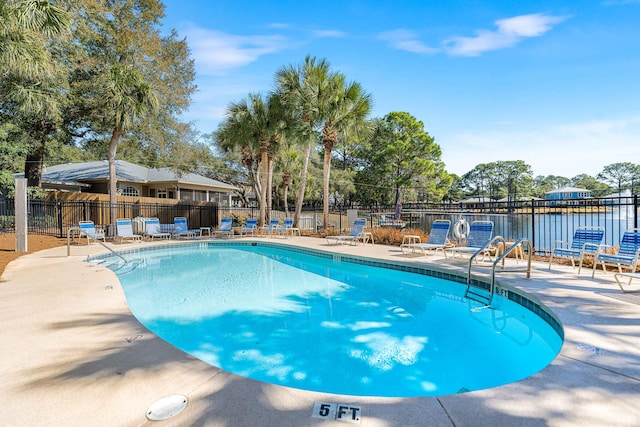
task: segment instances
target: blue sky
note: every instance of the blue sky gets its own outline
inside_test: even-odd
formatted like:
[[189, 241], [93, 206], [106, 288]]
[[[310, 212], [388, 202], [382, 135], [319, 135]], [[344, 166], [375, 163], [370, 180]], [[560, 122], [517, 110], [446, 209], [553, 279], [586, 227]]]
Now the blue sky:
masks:
[[523, 160], [531, 166], [535, 175], [558, 175], [570, 178], [581, 173], [596, 176], [607, 164], [629, 161], [640, 165], [640, 0], [534, 0], [330, 1], [166, 0], [165, 26], [186, 37], [196, 64], [198, 92], [185, 119], [192, 120], [203, 134], [215, 131], [230, 101], [239, 101], [251, 92], [266, 92], [273, 89], [274, 75], [281, 66], [301, 64], [307, 54], [328, 60], [334, 69], [359, 82], [374, 99], [371, 117], [382, 117], [392, 111], [406, 111], [424, 123], [425, 129], [442, 148], [442, 158], [449, 172], [462, 175], [481, 163], [503, 160]]

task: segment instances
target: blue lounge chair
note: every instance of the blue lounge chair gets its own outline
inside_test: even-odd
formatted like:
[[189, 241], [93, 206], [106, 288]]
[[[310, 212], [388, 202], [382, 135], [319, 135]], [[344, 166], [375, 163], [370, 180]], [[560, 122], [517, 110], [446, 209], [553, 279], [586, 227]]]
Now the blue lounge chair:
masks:
[[251, 234], [252, 237], [257, 229], [257, 219], [253, 218], [248, 218], [246, 221], [245, 226], [240, 228], [240, 236]]
[[275, 218], [271, 218], [269, 224], [270, 225], [264, 226], [261, 228], [262, 233], [269, 234], [270, 236], [273, 235], [274, 231], [278, 229], [280, 227], [280, 223], [279, 219]]
[[233, 219], [230, 217], [224, 217], [222, 218], [221, 219], [219, 229], [213, 231], [214, 235], [219, 236], [221, 236], [232, 237], [234, 233], [233, 230], [232, 225]]
[[575, 230], [571, 245], [566, 241], [558, 240], [553, 243], [549, 264], [549, 269], [551, 269], [553, 259], [558, 257], [571, 259], [572, 268], [575, 268], [575, 260], [579, 260], [578, 274], [580, 274], [584, 259], [588, 256], [594, 256], [596, 255], [604, 237], [604, 228], [596, 226], [590, 226], [586, 227], [580, 227]]
[[324, 237], [329, 245], [333, 239], [337, 243], [344, 244], [348, 242], [354, 245], [358, 243], [361, 239], [365, 243], [364, 230], [366, 223], [367, 219], [356, 219], [352, 227], [349, 235], [339, 235], [331, 236], [331, 235]]
[[171, 239], [171, 233], [167, 232], [163, 232], [161, 229], [160, 223], [158, 218], [145, 218], [145, 226], [146, 230], [145, 232], [145, 236], [151, 238], [152, 240], [156, 238], [161, 239]]
[[195, 237], [201, 235], [201, 230], [197, 229], [189, 229], [188, 226], [187, 219], [184, 217], [174, 217], [174, 236], [179, 237]]
[[488, 246], [493, 236], [493, 231], [494, 225], [492, 221], [473, 221], [470, 226], [466, 246], [449, 247], [445, 250], [451, 251], [454, 258], [456, 253], [461, 254], [465, 253], [468, 254], [474, 254], [481, 251], [483, 256], [490, 255], [491, 248]]
[[599, 250], [595, 258], [592, 276], [593, 278], [598, 264], [602, 264], [603, 272], [606, 273], [606, 264], [617, 266], [619, 273], [622, 273], [622, 266], [629, 267], [631, 273], [635, 273], [637, 268], [640, 251], [640, 229], [629, 229], [624, 232], [622, 237], [619, 249], [616, 253], [611, 253], [611, 246], [601, 245]]
[[292, 218], [285, 218], [282, 227], [277, 227], [279, 228], [274, 231], [277, 233], [285, 235], [285, 236], [289, 234], [293, 237], [296, 233], [300, 236], [300, 229], [296, 227], [293, 227], [294, 222]]
[[79, 221], [80, 237], [87, 237], [87, 244], [89, 245], [91, 240], [97, 241], [101, 240], [105, 243], [105, 234], [104, 230], [96, 228], [93, 221]]
[[121, 244], [124, 240], [128, 240], [142, 242], [142, 235], [134, 234], [133, 232], [131, 219], [116, 219], [116, 238]]
[[417, 249], [421, 251], [423, 255], [427, 255], [427, 251], [433, 250], [434, 254], [439, 250], [441, 250], [446, 258], [446, 251], [444, 250], [448, 244], [447, 240], [451, 225], [451, 220], [435, 220], [432, 224], [427, 243], [413, 243], [401, 244], [401, 250], [403, 254], [405, 249], [411, 249], [414, 253]]

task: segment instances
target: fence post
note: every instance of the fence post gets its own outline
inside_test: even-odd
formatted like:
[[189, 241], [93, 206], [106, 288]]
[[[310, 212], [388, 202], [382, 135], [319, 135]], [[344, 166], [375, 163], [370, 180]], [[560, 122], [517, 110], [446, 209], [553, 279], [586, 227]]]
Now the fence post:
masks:
[[638, 214], [637, 216], [638, 208], [638, 194], [634, 195], [634, 228], [638, 228]]
[[536, 229], [535, 224], [535, 205], [536, 201], [532, 199], [531, 202], [531, 244], [532, 248], [536, 248], [536, 240], [535, 233]]
[[62, 216], [63, 216], [62, 206], [62, 202], [58, 200], [56, 204], [57, 213], [56, 211], [59, 235], [60, 238], [64, 237], [63, 226], [63, 220]]
[[27, 178], [15, 178], [14, 216], [15, 238], [16, 239], [15, 252], [28, 252], [28, 226], [27, 191]]

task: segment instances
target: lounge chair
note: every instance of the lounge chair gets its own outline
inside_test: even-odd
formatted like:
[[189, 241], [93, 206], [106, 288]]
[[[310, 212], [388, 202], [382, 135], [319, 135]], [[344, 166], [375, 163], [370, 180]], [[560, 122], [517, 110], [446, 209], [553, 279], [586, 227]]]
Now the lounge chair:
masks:
[[257, 219], [253, 218], [248, 218], [246, 221], [245, 226], [241, 227], [240, 230], [240, 236], [251, 234], [252, 237], [257, 229]]
[[162, 232], [161, 229], [160, 223], [158, 218], [145, 218], [145, 226], [146, 230], [144, 236], [148, 237], [152, 240], [156, 238], [161, 239], [171, 239], [171, 233], [166, 232]]
[[580, 274], [584, 259], [588, 256], [594, 256], [596, 255], [604, 237], [604, 227], [589, 226], [587, 227], [580, 227], [575, 230], [571, 245], [566, 241], [558, 240], [553, 243], [549, 263], [549, 269], [551, 269], [553, 259], [558, 257], [571, 259], [572, 268], [575, 268], [575, 260], [579, 260], [578, 274]]
[[450, 251], [455, 258], [455, 253], [462, 254], [464, 253], [469, 254], [474, 254], [482, 250], [482, 256], [489, 255], [489, 257], [491, 248], [488, 246], [493, 236], [493, 231], [494, 225], [492, 221], [473, 221], [470, 226], [469, 229], [466, 246], [449, 247], [445, 249]]
[[87, 244], [89, 245], [91, 240], [97, 241], [101, 240], [105, 243], [105, 233], [103, 229], [96, 228], [93, 221], [79, 221], [80, 237], [87, 237]]
[[232, 225], [233, 219], [230, 217], [223, 217], [220, 222], [220, 226], [219, 226], [218, 230], [214, 230], [213, 232], [215, 236], [220, 236], [233, 237], [234, 232], [233, 231]]
[[640, 251], [640, 229], [629, 229], [624, 232], [621, 241], [620, 246], [617, 252], [613, 254], [612, 246], [600, 245], [599, 250], [595, 258], [592, 275], [593, 278], [598, 264], [602, 264], [603, 272], [606, 273], [606, 264], [617, 266], [619, 273], [622, 273], [622, 266], [629, 267], [631, 273], [635, 273], [637, 268]]
[[325, 237], [328, 244], [331, 244], [331, 240], [335, 240], [336, 245], [337, 243], [344, 244], [348, 242], [355, 245], [361, 240], [364, 242], [364, 229], [366, 225], [366, 219], [356, 219], [352, 227], [349, 235], [336, 235], [332, 236], [330, 235]]
[[276, 230], [276, 232], [285, 235], [289, 234], [293, 236], [297, 233], [299, 237], [300, 235], [300, 229], [296, 227], [293, 227], [294, 222], [292, 218], [285, 218], [283, 222], [283, 225]]
[[417, 249], [421, 251], [423, 255], [427, 255], [427, 251], [433, 250], [434, 254], [439, 250], [441, 250], [446, 258], [446, 251], [444, 250], [448, 245], [447, 241], [449, 232], [451, 225], [451, 220], [435, 220], [432, 224], [427, 243], [411, 243], [401, 244], [401, 250], [404, 255], [404, 249], [411, 249], [414, 253]]
[[127, 219], [116, 219], [116, 238], [121, 244], [124, 240], [128, 240], [142, 242], [142, 236], [137, 234], [133, 233], [132, 223], [131, 219], [125, 218]]
[[174, 217], [174, 236], [179, 237], [195, 237], [201, 235], [201, 229], [189, 229], [188, 226], [187, 219], [184, 217]]
[[[640, 292], [640, 288], [629, 289], [628, 286], [630, 286], [633, 279], [640, 279], [640, 273], [635, 273], [627, 272], [621, 273], [619, 272], [614, 274], [614, 276], [618, 285], [623, 292], [626, 293]], [[620, 279], [622, 277], [629, 279], [626, 284], [627, 288], [623, 287], [625, 286]]]
[[265, 234], [270, 234], [268, 235], [272, 236], [274, 232], [275, 231], [280, 227], [280, 223], [279, 219], [275, 218], [271, 218], [269, 224], [265, 226], [261, 227], [261, 232]]

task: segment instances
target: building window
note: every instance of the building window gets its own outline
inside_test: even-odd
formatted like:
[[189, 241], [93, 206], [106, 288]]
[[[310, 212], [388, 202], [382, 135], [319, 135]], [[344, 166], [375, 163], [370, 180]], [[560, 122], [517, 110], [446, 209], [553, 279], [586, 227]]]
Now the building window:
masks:
[[164, 199], [168, 198], [168, 192], [166, 188], [161, 188], [157, 189], [157, 198], [161, 198]]
[[139, 190], [134, 187], [130, 186], [126, 186], [120, 189], [120, 194], [123, 196], [135, 196], [135, 197], [139, 196]]

